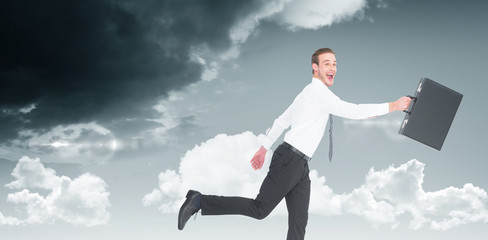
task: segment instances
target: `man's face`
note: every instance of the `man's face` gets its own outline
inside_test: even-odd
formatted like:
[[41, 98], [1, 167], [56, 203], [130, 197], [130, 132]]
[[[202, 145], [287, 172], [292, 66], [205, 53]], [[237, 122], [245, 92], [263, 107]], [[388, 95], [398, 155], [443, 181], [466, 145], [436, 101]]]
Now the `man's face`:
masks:
[[316, 72], [315, 76], [323, 82], [326, 86], [330, 87], [332, 86], [334, 82], [334, 78], [337, 71], [337, 64], [336, 59], [334, 54], [330, 53], [326, 53], [318, 56], [319, 63], [318, 65], [314, 63], [313, 67]]

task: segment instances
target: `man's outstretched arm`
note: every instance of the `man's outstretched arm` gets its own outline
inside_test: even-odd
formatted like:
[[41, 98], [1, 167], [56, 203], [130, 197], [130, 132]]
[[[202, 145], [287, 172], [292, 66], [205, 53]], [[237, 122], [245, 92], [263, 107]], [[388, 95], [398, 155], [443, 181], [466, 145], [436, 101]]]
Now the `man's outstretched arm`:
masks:
[[[250, 162], [251, 162], [252, 168], [256, 170], [261, 169], [264, 163], [267, 150], [264, 146], [261, 146], [257, 152], [254, 155]], [[408, 97], [402, 97], [397, 100], [389, 103], [389, 112], [406, 110], [410, 104], [411, 99]]]

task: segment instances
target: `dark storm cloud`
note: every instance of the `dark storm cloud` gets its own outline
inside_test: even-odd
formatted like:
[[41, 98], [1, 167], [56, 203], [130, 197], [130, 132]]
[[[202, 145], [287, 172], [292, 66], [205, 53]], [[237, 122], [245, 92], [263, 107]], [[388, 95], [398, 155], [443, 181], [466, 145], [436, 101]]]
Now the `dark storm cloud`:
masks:
[[[242, 16], [253, 9], [253, 5], [239, 1], [215, 0], [204, 1], [200, 0], [188, 1], [175, 0], [157, 1], [111, 1], [91, 0], [69, 1], [65, 0], [51, 1], [29, 1], [5, 0], [0, 3], [0, 28], [2, 32], [0, 43], [0, 77], [2, 85], [0, 89], [0, 142], [17, 137], [18, 130], [25, 129], [42, 130], [56, 125], [90, 121], [107, 122], [119, 118], [129, 118], [147, 114], [148, 106], [159, 97], [163, 97], [171, 90], [179, 89], [200, 79], [202, 66], [189, 60], [189, 51], [192, 46], [205, 44], [213, 51], [223, 51], [231, 45], [228, 35], [230, 27]], [[35, 103], [35, 109], [25, 114], [18, 110]]]

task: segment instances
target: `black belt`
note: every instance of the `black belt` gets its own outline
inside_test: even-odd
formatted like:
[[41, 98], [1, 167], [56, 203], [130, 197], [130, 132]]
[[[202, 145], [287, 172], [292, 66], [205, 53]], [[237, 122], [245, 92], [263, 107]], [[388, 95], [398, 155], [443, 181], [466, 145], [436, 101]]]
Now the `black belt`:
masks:
[[286, 148], [292, 151], [302, 158], [308, 161], [312, 160], [311, 159], [311, 157], [309, 157], [291, 145], [286, 142], [282, 142], [284, 143], [282, 145]]

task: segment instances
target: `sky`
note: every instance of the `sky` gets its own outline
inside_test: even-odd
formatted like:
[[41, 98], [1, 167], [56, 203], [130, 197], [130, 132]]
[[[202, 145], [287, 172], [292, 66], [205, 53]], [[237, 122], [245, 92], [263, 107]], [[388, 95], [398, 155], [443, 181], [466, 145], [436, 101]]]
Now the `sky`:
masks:
[[[355, 103], [380, 103], [393, 101], [404, 95], [413, 95], [421, 78], [426, 76], [464, 95], [441, 152], [398, 134], [405, 113], [396, 112], [369, 120], [335, 119], [334, 124], [334, 159], [328, 162], [328, 138], [324, 137], [310, 163], [312, 188], [306, 239], [483, 239], [488, 233], [488, 162], [483, 148], [488, 131], [483, 127], [488, 114], [485, 103], [488, 32], [486, 28], [488, 4], [483, 1], [329, 0], [261, 0], [235, 1], [213, 0], [6, 1], [0, 3], [0, 25], [5, 35], [0, 41], [0, 186], [0, 233], [8, 239], [135, 239], [192, 239], [196, 237], [212, 237], [216, 239], [282, 239], [286, 237], [287, 213], [283, 202], [265, 219], [260, 221], [242, 216], [198, 216], [189, 220], [183, 231], [177, 230], [177, 212], [188, 189], [196, 189], [205, 194], [255, 197], [269, 165], [271, 151], [262, 170], [254, 171], [249, 162], [266, 130], [311, 80], [310, 57], [317, 48], [330, 47], [337, 53], [338, 71], [332, 91], [343, 100]], [[271, 149], [279, 146], [280, 138]]]

